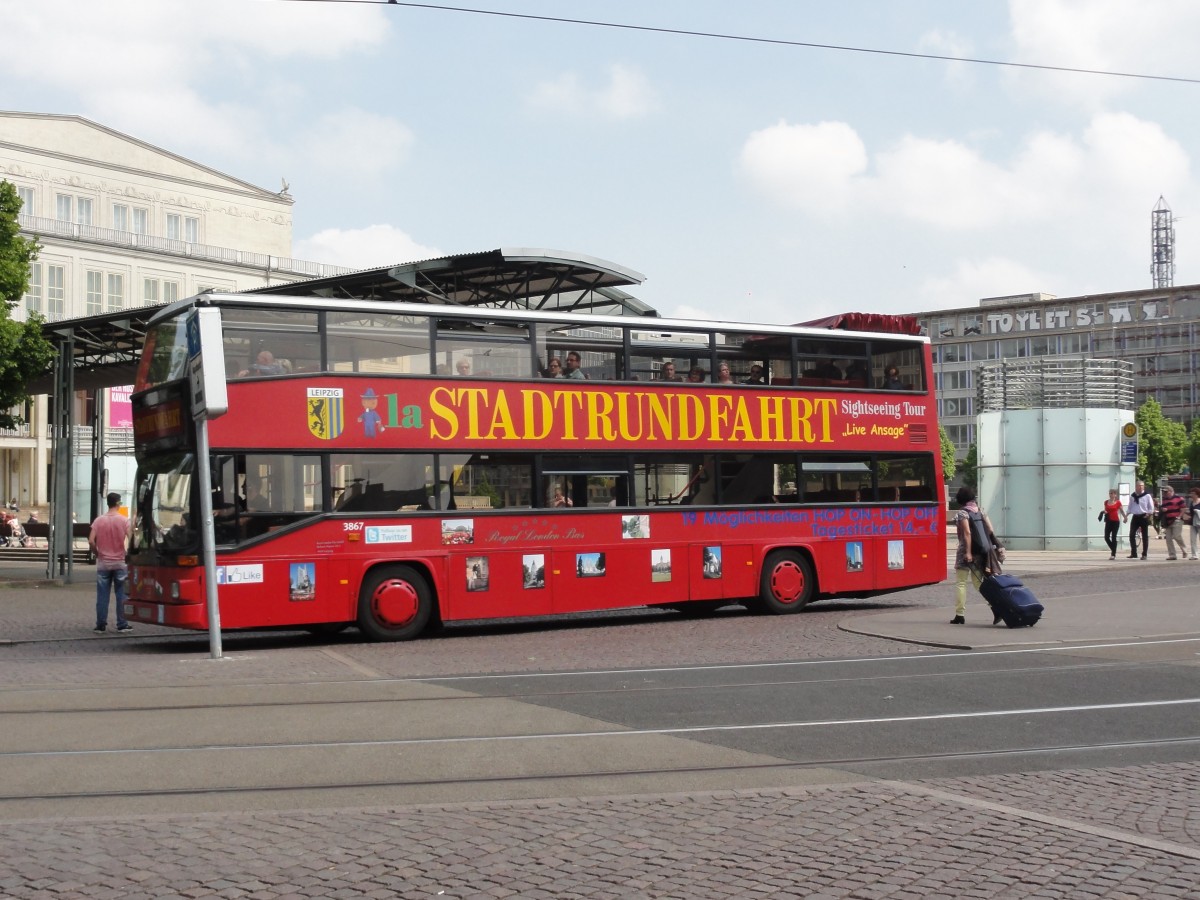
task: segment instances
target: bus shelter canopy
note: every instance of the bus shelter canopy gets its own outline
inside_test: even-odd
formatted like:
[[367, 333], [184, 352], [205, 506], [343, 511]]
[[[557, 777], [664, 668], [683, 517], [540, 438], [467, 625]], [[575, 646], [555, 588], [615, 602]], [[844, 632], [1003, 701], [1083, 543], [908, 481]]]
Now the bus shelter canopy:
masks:
[[[643, 283], [643, 274], [600, 259], [544, 249], [504, 249], [467, 253], [252, 289], [241, 293], [260, 295], [335, 297], [403, 302], [421, 302], [608, 315], [658, 316], [656, 311], [621, 288]], [[59, 349], [58, 363], [73, 370], [71, 390], [93, 390], [132, 383], [149, 321], [166, 303], [45, 324], [42, 334]], [[30, 389], [33, 394], [57, 393], [53, 369], [31, 383]]]

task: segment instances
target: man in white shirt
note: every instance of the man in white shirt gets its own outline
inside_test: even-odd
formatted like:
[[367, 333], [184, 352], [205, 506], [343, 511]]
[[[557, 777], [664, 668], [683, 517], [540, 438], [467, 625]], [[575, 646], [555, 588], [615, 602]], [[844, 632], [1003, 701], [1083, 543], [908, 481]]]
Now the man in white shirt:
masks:
[[1130, 559], [1138, 559], [1138, 546], [1137, 537], [1140, 532], [1142, 544], [1141, 559], [1147, 560], [1149, 523], [1154, 512], [1154, 503], [1153, 496], [1145, 490], [1145, 483], [1139, 479], [1136, 483], [1136, 489], [1131, 495], [1128, 503], [1127, 512], [1130, 518], [1130, 528], [1129, 535], [1131, 550]]

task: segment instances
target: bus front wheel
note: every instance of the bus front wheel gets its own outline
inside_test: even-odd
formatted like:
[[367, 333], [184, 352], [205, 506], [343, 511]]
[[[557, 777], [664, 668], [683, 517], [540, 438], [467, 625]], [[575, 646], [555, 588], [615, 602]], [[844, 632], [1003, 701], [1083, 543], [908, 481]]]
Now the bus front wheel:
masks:
[[766, 612], [777, 614], [787, 614], [799, 612], [812, 600], [815, 588], [815, 581], [811, 564], [805, 556], [795, 551], [776, 551], [768, 556], [761, 575], [760, 592], [757, 606]]
[[360, 593], [357, 622], [361, 632], [371, 641], [392, 641], [411, 640], [419, 635], [430, 620], [433, 608], [432, 590], [423, 575], [411, 566], [398, 565], [382, 567], [371, 572], [363, 583]]

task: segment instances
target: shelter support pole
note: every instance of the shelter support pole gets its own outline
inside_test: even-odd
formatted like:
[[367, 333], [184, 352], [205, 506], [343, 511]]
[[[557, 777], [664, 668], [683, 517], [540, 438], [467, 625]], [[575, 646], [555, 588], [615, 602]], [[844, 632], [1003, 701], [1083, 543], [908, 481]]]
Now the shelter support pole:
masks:
[[53, 422], [51, 428], [52, 445], [50, 534], [47, 567], [47, 578], [62, 577], [66, 583], [71, 583], [73, 574], [73, 518], [74, 472], [73, 460], [74, 428], [74, 339], [71, 331], [58, 334], [58, 350], [54, 370]]

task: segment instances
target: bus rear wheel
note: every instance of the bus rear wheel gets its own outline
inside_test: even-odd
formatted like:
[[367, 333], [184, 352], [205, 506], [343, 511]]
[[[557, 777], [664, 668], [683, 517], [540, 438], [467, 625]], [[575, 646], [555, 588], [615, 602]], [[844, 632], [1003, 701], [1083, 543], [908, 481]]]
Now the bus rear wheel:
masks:
[[768, 556], [761, 574], [758, 602], [755, 606], [763, 611], [775, 614], [789, 614], [799, 612], [812, 600], [815, 589], [815, 581], [811, 565], [805, 556], [795, 551], [787, 550], [774, 552]]
[[364, 636], [373, 641], [401, 641], [416, 638], [424, 629], [431, 617], [433, 609], [433, 597], [431, 588], [423, 575], [409, 565], [385, 566], [372, 571], [364, 582], [360, 591], [357, 624]]

